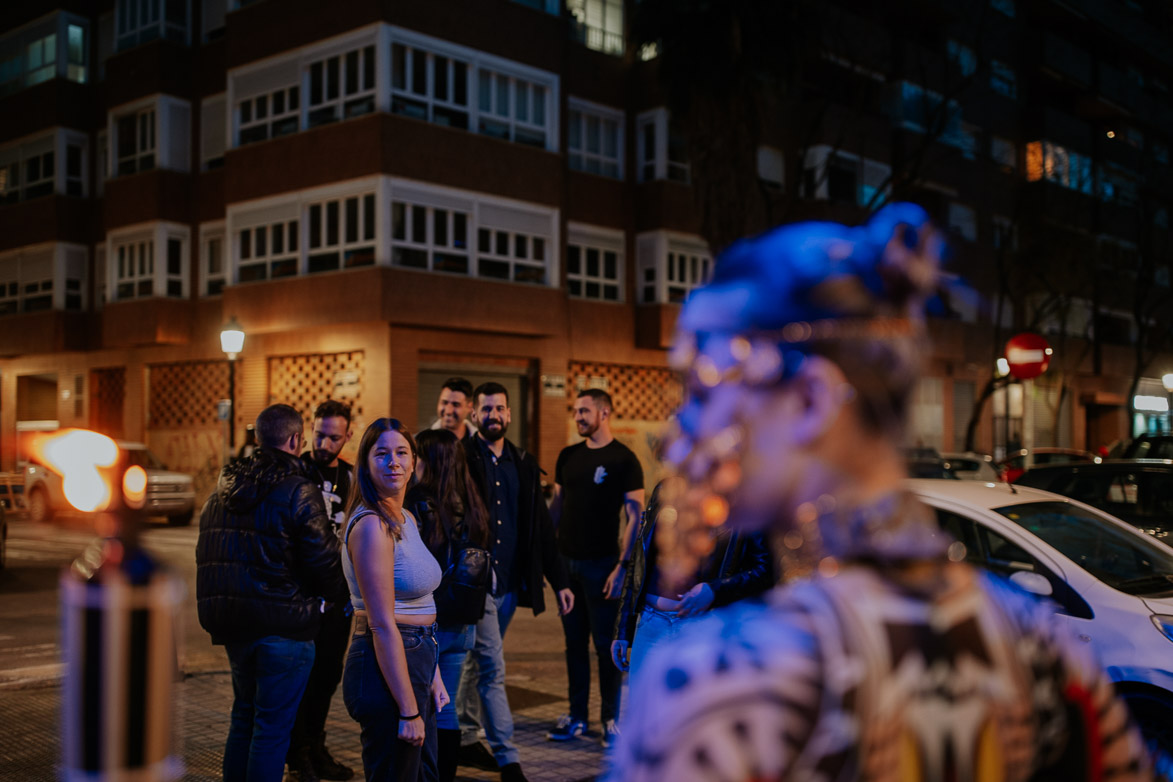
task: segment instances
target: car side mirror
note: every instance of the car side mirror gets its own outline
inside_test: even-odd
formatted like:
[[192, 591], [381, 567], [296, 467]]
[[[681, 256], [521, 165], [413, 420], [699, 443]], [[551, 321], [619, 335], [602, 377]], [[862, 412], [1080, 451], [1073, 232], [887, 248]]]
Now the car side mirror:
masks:
[[1053, 595], [1053, 588], [1049, 580], [1044, 576], [1037, 573], [1025, 571], [1017, 571], [1009, 576], [1009, 580], [1027, 592], [1042, 597], [1049, 597]]

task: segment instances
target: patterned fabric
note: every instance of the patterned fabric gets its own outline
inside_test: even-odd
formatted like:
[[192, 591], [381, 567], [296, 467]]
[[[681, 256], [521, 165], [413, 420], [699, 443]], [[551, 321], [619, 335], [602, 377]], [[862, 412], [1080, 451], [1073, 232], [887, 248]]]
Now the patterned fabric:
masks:
[[920, 564], [917, 571], [887, 571], [861, 565], [845, 566], [838, 574], [779, 587], [762, 602], [738, 604], [690, 624], [678, 640], [655, 652], [635, 683], [608, 781], [734, 782], [867, 780], [873, 782], [1024, 780], [1108, 780], [1113, 782], [1152, 779], [1145, 748], [1124, 707], [1086, 647], [1067, 637], [1049, 610], [1000, 580], [978, 574], [966, 564], [939, 563]]

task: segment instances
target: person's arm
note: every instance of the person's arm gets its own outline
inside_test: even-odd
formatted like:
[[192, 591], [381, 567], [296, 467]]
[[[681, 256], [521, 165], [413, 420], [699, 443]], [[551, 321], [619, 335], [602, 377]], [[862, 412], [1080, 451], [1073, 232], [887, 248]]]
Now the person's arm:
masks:
[[624, 583], [625, 574], [632, 555], [643, 509], [644, 501], [644, 491], [642, 487], [625, 493], [623, 509], [626, 522], [623, 538], [621, 558], [608, 578], [604, 586], [604, 594], [607, 599], [617, 599]]
[[712, 606], [717, 607], [760, 594], [775, 586], [773, 560], [766, 536], [759, 533], [742, 535], [738, 540], [731, 541], [729, 545], [739, 545], [743, 546], [736, 569], [728, 573], [716, 573], [714, 578], [708, 581], [714, 595]]
[[645, 520], [638, 530], [637, 542], [632, 551], [631, 560], [625, 571], [616, 617], [611, 648], [612, 661], [620, 671], [629, 670], [628, 652], [635, 630], [637, 615], [642, 607], [637, 604], [635, 590], [635, 577], [639, 576], [641, 584], [646, 577], [647, 558], [645, 554], [645, 546], [654, 546], [654, 539], [648, 539], [654, 532], [644, 526], [652, 524], [652, 520]]
[[549, 508], [549, 513], [553, 527], [556, 529], [561, 519], [563, 504], [563, 494], [561, 485], [556, 481], [553, 487], [553, 496]]
[[559, 615], [565, 615], [573, 611], [574, 601], [573, 594], [569, 587], [569, 579], [557, 547], [553, 524], [546, 504], [540, 495], [540, 487], [538, 486], [537, 469], [535, 464], [534, 469], [534, 493], [533, 504], [535, 517], [533, 533], [538, 537], [543, 574], [557, 595]]
[[293, 518], [296, 552], [299, 564], [307, 575], [311, 594], [321, 597], [332, 603], [345, 603], [349, 597], [349, 591], [341, 567], [341, 546], [327, 513], [321, 491], [309, 481], [304, 481], [294, 490], [291, 500], [291, 511]]
[[[410, 681], [403, 642], [395, 621], [395, 595], [394, 580], [390, 575], [394, 570], [395, 542], [387, 527], [376, 514], [370, 513], [355, 522], [348, 541], [348, 552], [352, 559], [355, 574], [366, 608], [368, 623], [378, 665], [385, 681], [398, 706], [401, 715], [421, 715]], [[398, 738], [420, 747], [424, 740], [424, 723], [421, 716], [411, 720], [399, 720]], [[408, 517], [404, 523], [414, 523]]]

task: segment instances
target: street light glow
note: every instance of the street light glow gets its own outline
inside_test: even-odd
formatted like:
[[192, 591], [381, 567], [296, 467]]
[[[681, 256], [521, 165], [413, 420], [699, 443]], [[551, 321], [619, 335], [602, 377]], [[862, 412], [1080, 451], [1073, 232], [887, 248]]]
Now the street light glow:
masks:
[[245, 334], [241, 326], [236, 320], [234, 315], [226, 325], [222, 329], [220, 336], [222, 351], [227, 354], [230, 360], [234, 360], [237, 354], [243, 350]]
[[1173, 393], [1173, 373], [1167, 373], [1162, 376], [1162, 382], [1165, 389], [1168, 393]]
[[33, 439], [32, 452], [35, 458], [62, 476], [63, 492], [67, 501], [78, 510], [88, 512], [102, 509], [110, 502], [111, 488], [98, 469], [113, 466], [118, 458], [118, 448], [113, 439], [96, 432], [79, 429], [70, 429], [61, 432]]

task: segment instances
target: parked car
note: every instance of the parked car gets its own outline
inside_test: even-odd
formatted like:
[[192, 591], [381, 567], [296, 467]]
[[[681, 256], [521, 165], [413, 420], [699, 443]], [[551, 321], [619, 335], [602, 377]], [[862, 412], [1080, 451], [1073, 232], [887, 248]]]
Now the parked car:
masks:
[[1038, 489], [972, 481], [909, 481], [910, 490], [935, 511], [941, 528], [965, 545], [968, 562], [1004, 575], [1028, 591], [1053, 599], [1059, 616], [1079, 640], [1091, 644], [1148, 738], [1159, 740], [1167, 751], [1173, 744], [1173, 551], [1122, 521], [1082, 503]]
[[1026, 470], [1026, 457], [1029, 452], [1032, 456], [1032, 465], [1040, 465], [1079, 462], [1101, 462], [1101, 457], [1079, 449], [1048, 447], [1039, 447], [1031, 450], [1025, 449], [1020, 449], [997, 463], [999, 474], [1002, 480], [1008, 483], [1012, 482]]
[[[130, 464], [142, 466], [147, 473], [146, 510], [148, 514], [166, 516], [169, 524], [183, 527], [191, 523], [195, 507], [195, 495], [192, 477], [183, 473], [171, 471], [141, 443], [118, 441], [119, 448], [127, 452]], [[57, 511], [69, 510], [70, 506], [64, 496], [61, 475], [34, 461], [29, 461], [25, 471], [25, 496], [30, 520], [41, 522], [49, 521]]]
[[1173, 435], [1156, 435], [1142, 434], [1133, 440], [1123, 451], [1122, 458], [1127, 459], [1173, 459]]
[[962, 452], [960, 453], [945, 453], [941, 455], [946, 463], [948, 469], [955, 477], [965, 480], [975, 480], [991, 482], [999, 480], [998, 472], [994, 467], [992, 457], [988, 455], [972, 452]]
[[953, 479], [957, 477], [950, 472], [947, 464], [940, 454], [935, 448], [924, 446], [905, 447], [903, 451], [906, 467], [909, 477], [927, 479]]
[[1173, 541], [1169, 536], [1173, 529], [1173, 460], [1113, 460], [1100, 463], [1078, 463], [1035, 467], [1022, 474], [1014, 483], [1047, 490], [1083, 502], [1113, 515], [1170, 545]]

